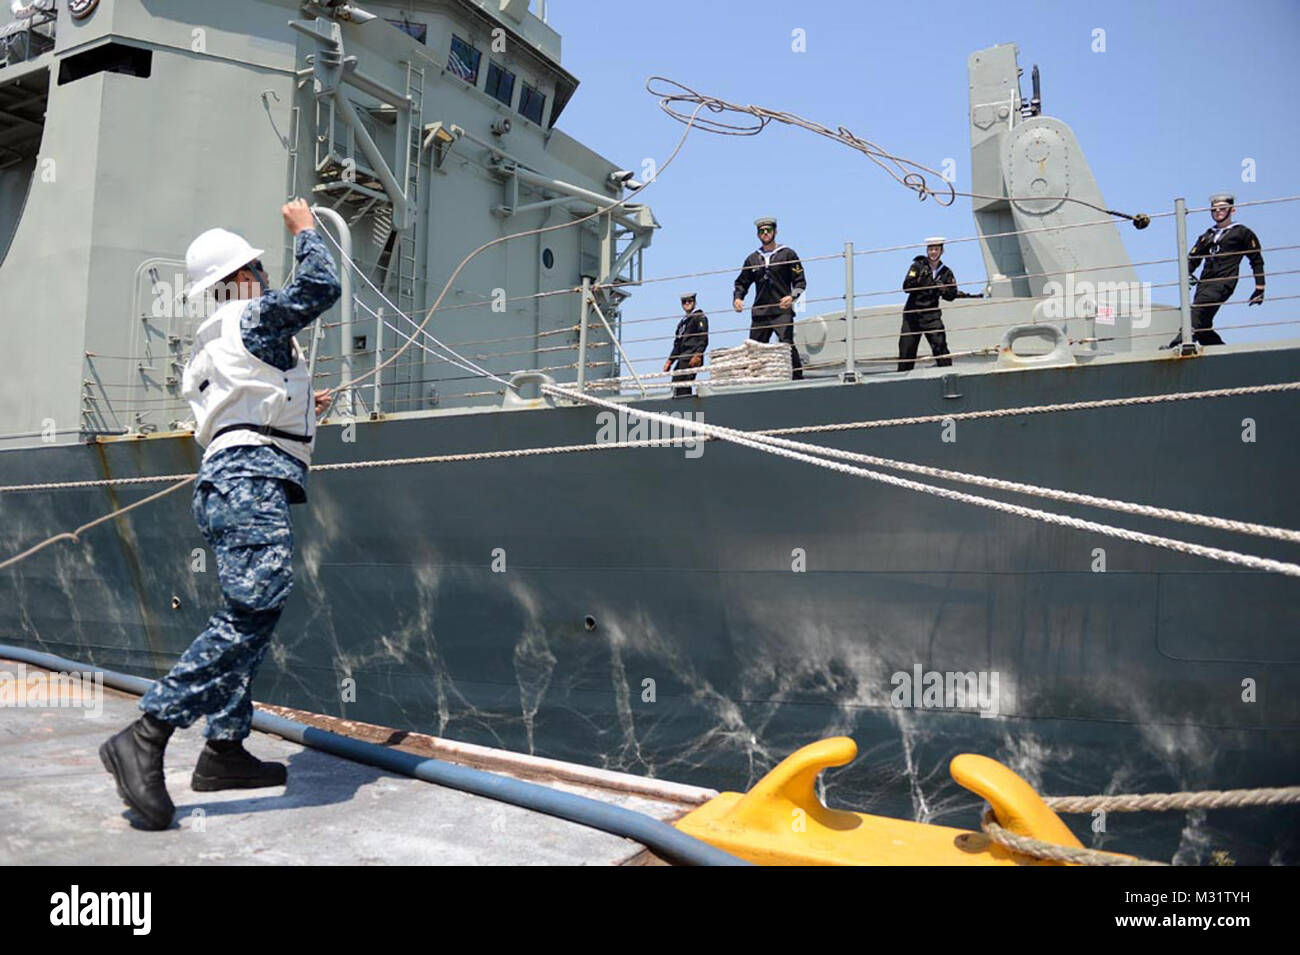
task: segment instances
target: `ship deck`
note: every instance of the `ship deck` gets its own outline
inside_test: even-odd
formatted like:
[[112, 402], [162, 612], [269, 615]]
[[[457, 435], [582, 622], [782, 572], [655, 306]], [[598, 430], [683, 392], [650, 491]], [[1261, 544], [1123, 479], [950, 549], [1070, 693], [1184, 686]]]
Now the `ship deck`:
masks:
[[[286, 762], [290, 779], [284, 788], [197, 793], [189, 789], [189, 775], [203, 745], [202, 721], [174, 734], [165, 761], [168, 790], [176, 804], [176, 822], [164, 833], [137, 829], [96, 754], [102, 740], [138, 717], [138, 697], [104, 686], [99, 714], [65, 689], [60, 705], [0, 707], [0, 864], [83, 865], [334, 865], [338, 864], [563, 865], [651, 864], [659, 860], [633, 841], [550, 816], [339, 758], [269, 734], [254, 732], [246, 745], [259, 758]], [[665, 784], [661, 799], [626, 789], [646, 786], [646, 779], [523, 758], [498, 750], [462, 751], [457, 762], [482, 767], [671, 821], [713, 794], [708, 790]], [[276, 714], [423, 755], [438, 747], [435, 739], [275, 707]], [[14, 673], [21, 664], [0, 658], [0, 668]], [[43, 679], [45, 671], [27, 664], [29, 678]]]

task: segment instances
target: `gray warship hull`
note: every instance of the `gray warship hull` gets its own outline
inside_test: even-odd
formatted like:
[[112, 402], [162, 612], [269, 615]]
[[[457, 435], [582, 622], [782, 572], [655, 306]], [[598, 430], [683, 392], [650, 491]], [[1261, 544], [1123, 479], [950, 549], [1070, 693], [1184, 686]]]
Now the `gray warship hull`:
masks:
[[[1053, 792], [1289, 784], [1300, 754], [1298, 582], [900, 490], [714, 441], [701, 447], [620, 448], [316, 473], [297, 517], [296, 585], [255, 690], [259, 700], [659, 776], [741, 788], [802, 742], [839, 732], [855, 735], [864, 752], [857, 767], [827, 774], [832, 803], [933, 817], [974, 805], [945, 780], [946, 759], [965, 748], [1000, 756]], [[938, 423], [810, 435], [825, 445], [1138, 501], [1285, 526], [1300, 526], [1300, 504], [1286, 482], [1300, 467], [1292, 425], [1300, 398], [1280, 393], [958, 421], [954, 441], [942, 441]], [[203, 543], [189, 516], [188, 489], [30, 558], [0, 581], [3, 639], [144, 676], [164, 674], [220, 600], [214, 571], [194, 565]], [[1185, 360], [1113, 360], [1076, 368], [960, 375], [957, 399], [940, 376], [643, 403], [646, 408], [701, 411], [706, 422], [750, 430], [1001, 408], [1267, 384], [1288, 379], [1300, 348], [1282, 347]], [[592, 444], [599, 425], [590, 407], [434, 414], [359, 424], [349, 443], [339, 427], [322, 430], [317, 464]], [[189, 437], [164, 436], [0, 453], [0, 484], [192, 472], [199, 450]], [[138, 487], [0, 495], [0, 526], [9, 552], [145, 495]], [[998, 673], [997, 716], [893, 705], [891, 676], [922, 670]], [[1162, 534], [1157, 523], [1074, 508], [1077, 515]], [[1239, 548], [1228, 534], [1179, 527], [1184, 540]], [[1250, 552], [1286, 559], [1282, 545], [1254, 541]], [[1258, 439], [1242, 454], [1244, 418], [1256, 422]], [[1181, 817], [1164, 838], [1185, 841]]]

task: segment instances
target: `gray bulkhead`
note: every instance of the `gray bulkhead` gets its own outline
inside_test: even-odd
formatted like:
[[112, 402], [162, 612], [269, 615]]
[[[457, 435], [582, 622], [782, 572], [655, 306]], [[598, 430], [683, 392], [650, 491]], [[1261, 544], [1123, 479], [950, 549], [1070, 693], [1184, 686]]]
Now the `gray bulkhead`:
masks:
[[[321, 52], [312, 35], [289, 28], [331, 11], [286, 0], [103, 0], [82, 20], [58, 4], [57, 19], [34, 30], [51, 42], [0, 60], [0, 187], [0, 322], [12, 367], [26, 371], [0, 381], [0, 448], [39, 445], [54, 427], [58, 444], [95, 432], [168, 431], [189, 417], [177, 385], [198, 312], [181, 302], [184, 249], [198, 232], [217, 225], [241, 232], [259, 249], [274, 284], [288, 276], [291, 247], [277, 211], [288, 194], [336, 208], [350, 222], [356, 262], [393, 303], [418, 321], [467, 251], [502, 235], [570, 220], [595, 208], [583, 192], [614, 200], [622, 194], [609, 176], [617, 167], [552, 126], [578, 83], [559, 63], [559, 36], [521, 3], [462, 0], [365, 4], [378, 17], [367, 23], [329, 20], [356, 72], [403, 98], [398, 107], [351, 84], [344, 91], [387, 168], [389, 188], [307, 60]], [[585, 226], [512, 241], [484, 252], [461, 272], [428, 330], [450, 344], [524, 336], [510, 345], [468, 346], [495, 373], [575, 362], [577, 295], [529, 296], [594, 281], [629, 280], [656, 225], [648, 208], [634, 206], [615, 221], [602, 217]], [[499, 396], [463, 397], [485, 386], [414, 346], [384, 373], [383, 411], [419, 410], [445, 403], [498, 403]], [[358, 304], [349, 340], [354, 374], [373, 368], [380, 298], [354, 275]], [[337, 306], [323, 317], [317, 371], [337, 372], [344, 349]], [[481, 54], [473, 83], [450, 57], [453, 34]], [[508, 102], [486, 91], [490, 63], [515, 76]], [[465, 131], [447, 150], [425, 144], [435, 122]], [[592, 355], [588, 378], [617, 373], [609, 345]], [[525, 83], [534, 90], [535, 122], [520, 112]], [[370, 381], [359, 389], [358, 411], [373, 410]], [[399, 331], [383, 328], [383, 348], [390, 355]], [[621, 295], [605, 300], [606, 313], [616, 322]], [[388, 323], [414, 330], [388, 307]], [[531, 351], [537, 334], [553, 351]], [[574, 380], [571, 368], [552, 372], [558, 380]]]

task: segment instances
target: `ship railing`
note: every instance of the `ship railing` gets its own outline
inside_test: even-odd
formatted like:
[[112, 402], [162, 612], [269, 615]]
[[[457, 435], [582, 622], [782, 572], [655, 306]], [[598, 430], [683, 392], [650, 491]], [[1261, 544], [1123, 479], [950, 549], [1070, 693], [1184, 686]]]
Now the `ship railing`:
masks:
[[[402, 312], [379, 301], [359, 282], [354, 283], [355, 312], [347, 350], [342, 345], [343, 321], [318, 322], [317, 334], [330, 335], [335, 347], [320, 349], [315, 362], [316, 387], [332, 387], [356, 374], [378, 366], [404, 346], [411, 361], [369, 378], [334, 408], [365, 416], [463, 405], [501, 405], [505, 390], [498, 382], [451, 365], [431, 333], [467, 359], [503, 377], [527, 370], [604, 395], [666, 397], [682, 384], [674, 372], [662, 372], [682, 310], [670, 307], [629, 314], [627, 293], [676, 286], [664, 297], [675, 303], [678, 288], [699, 291], [698, 306], [709, 315], [709, 352], [735, 345], [750, 337], [750, 312], [733, 312], [730, 287], [738, 269], [734, 264], [620, 283], [615, 296], [596, 286], [588, 289], [601, 311], [589, 308], [584, 322], [582, 286], [502, 297], [485, 294], [439, 308], [424, 332], [416, 331], [427, 311]], [[793, 323], [805, 380], [714, 380], [708, 355], [692, 384], [709, 387], [795, 387], [861, 380], [865, 376], [896, 374], [903, 295], [897, 284], [918, 243], [862, 249], [849, 242], [838, 250], [803, 257], [810, 290], [798, 303]], [[184, 329], [169, 329], [165, 338], [145, 336], [142, 354], [86, 354], [81, 424], [84, 434], [173, 430], [190, 414], [176, 387]], [[1177, 220], [1208, 208], [1176, 209], [1154, 215], [1134, 260], [1018, 274], [1014, 280], [1037, 283], [1084, 283], [1127, 268], [1143, 279], [1143, 295], [1177, 298], [1178, 306], [1162, 306], [1161, 328], [1134, 326], [1125, 336], [1131, 347], [1153, 353], [1187, 322], [1186, 237], [1178, 238]], [[1245, 313], [1249, 294], [1241, 290], [1221, 308], [1214, 326], [1223, 335], [1255, 329], [1255, 335], [1285, 337], [1300, 321], [1291, 303], [1300, 296], [1300, 243], [1292, 242], [1286, 215], [1300, 196], [1238, 203], [1263, 243], [1267, 297], [1258, 315]], [[1012, 328], [1052, 321], [1041, 308], [1048, 296], [965, 299], [943, 304], [955, 372], [994, 365]], [[474, 317], [500, 310], [503, 302], [513, 310], [535, 305], [542, 329], [476, 338]], [[1115, 336], [1093, 316], [1068, 325], [1069, 345], [1080, 357], [1102, 351]], [[824, 357], [808, 347], [814, 330], [835, 346]], [[987, 289], [986, 279], [963, 280], [958, 271], [958, 285], [964, 292]], [[974, 236], [947, 240], [949, 262], [961, 244], [980, 241]], [[934, 366], [935, 358], [923, 344], [915, 368]], [[1050, 349], [1045, 341], [1035, 349], [1014, 348], [1029, 358]], [[1112, 226], [1111, 219], [1099, 219], [1073, 228]], [[1045, 228], [998, 234], [997, 238], [1054, 230]]]
[[[675, 373], [660, 370], [671, 349], [679, 310], [632, 316], [605, 309], [608, 327], [590, 310], [582, 320], [583, 289], [567, 288], [504, 298], [510, 305], [559, 299], [570, 304], [575, 320], [537, 331], [478, 339], [463, 333], [473, 325], [465, 320], [503, 303], [489, 296], [440, 308], [432, 329], [460, 354], [502, 375], [524, 370], [550, 374], [558, 381], [577, 382], [586, 391], [632, 395], [670, 395], [678, 384]], [[850, 242], [838, 251], [802, 257], [812, 290], [832, 287], [827, 294], [808, 294], [798, 302], [794, 323], [797, 343], [812, 324], [841, 331], [832, 339], [843, 351], [828, 361], [809, 354], [802, 360], [806, 383], [855, 380], [874, 373], [896, 373], [903, 294], [892, 279], [887, 287], [857, 289], [861, 276], [881, 274], [870, 263], [883, 261], [891, 279], [922, 246], [909, 244], [860, 249]], [[1186, 269], [1186, 233], [1170, 243], [1172, 255], [1158, 255], [1159, 240], [1144, 239], [1141, 248], [1157, 252], [1144, 258], [1073, 268], [1020, 273], [1006, 277], [1019, 282], [1101, 284], [1108, 274], [1130, 269], [1143, 278], [1142, 295], [1179, 290], [1179, 306], [1159, 306], [1166, 313], [1177, 312], [1189, 344]], [[967, 344], [947, 355], [961, 365], [994, 363], [1009, 331], [1021, 325], [1043, 323], [1041, 305], [1051, 296], [962, 299], [959, 304], [941, 302], [941, 308], [961, 308], [962, 322], [954, 330]], [[749, 310], [737, 315], [731, 307], [731, 280], [738, 270], [732, 265], [672, 275], [643, 277], [627, 285], [642, 288], [668, 283], [706, 286], [713, 277], [724, 287], [700, 291], [698, 306], [710, 316], [710, 351], [742, 342], [750, 332]], [[446, 391], [445, 405], [502, 397], [504, 389], [487, 387], [491, 381], [457, 370], [438, 371], [440, 350], [420, 334], [415, 341], [427, 353], [421, 376], [405, 383]], [[1281, 242], [1260, 249], [1268, 258], [1269, 306], [1299, 298], [1300, 285], [1290, 280], [1300, 269], [1287, 267], [1300, 244]], [[384, 354], [406, 342], [427, 314], [388, 312], [382, 325], [387, 345], [368, 352], [377, 364]], [[1268, 312], [1256, 323], [1228, 318], [1247, 304], [1247, 296], [1239, 295], [1224, 305], [1216, 323], [1216, 330], [1280, 329], [1300, 322]], [[1092, 313], [1069, 327], [1069, 345], [1083, 354], [1116, 338], [1096, 316], [1094, 300]], [[1124, 336], [1131, 344], [1154, 352], [1175, 330], [1167, 321], [1154, 332], [1137, 325]], [[377, 388], [368, 405], [395, 411], [429, 407], [427, 397], [417, 393], [381, 398]], [[1176, 203], [1175, 209], [1150, 216], [1157, 228], [1141, 234], [1147, 238], [1195, 213], [1209, 211]], [[1062, 231], [1061, 227], [1044, 227], [947, 240], [948, 248], [989, 239]], [[340, 377], [337, 356], [321, 356], [318, 367], [321, 387]], [[1300, 196], [1238, 203], [1239, 214], [1250, 207], [1284, 207]], [[1252, 221], [1251, 226], [1269, 237], [1285, 233], [1287, 224], [1280, 217], [1270, 226]], [[1102, 218], [1064, 228], [1113, 227], [1114, 219]], [[962, 291], [988, 289], [986, 279], [959, 281]], [[695, 384], [710, 384], [708, 361], [696, 371]], [[745, 380], [740, 384], [799, 386], [800, 382]], [[926, 351], [915, 359], [918, 368], [933, 364], [936, 359]], [[1013, 303], [1020, 303], [1014, 316], [997, 315]], [[1025, 355], [1041, 354], [1053, 346], [1045, 342]]]

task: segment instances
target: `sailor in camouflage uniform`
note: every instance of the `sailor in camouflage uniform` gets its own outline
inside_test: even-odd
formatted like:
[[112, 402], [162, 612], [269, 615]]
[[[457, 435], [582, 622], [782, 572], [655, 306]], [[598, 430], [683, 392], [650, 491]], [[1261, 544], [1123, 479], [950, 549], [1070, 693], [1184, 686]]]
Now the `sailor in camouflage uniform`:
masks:
[[296, 274], [284, 290], [268, 290], [258, 251], [234, 233], [215, 228], [198, 237], [187, 252], [191, 299], [213, 287], [227, 299], [198, 329], [182, 387], [196, 415], [195, 437], [206, 448], [193, 496], [193, 515], [215, 556], [224, 604], [171, 670], [139, 702], [145, 715], [101, 746], [100, 754], [124, 801], [143, 816], [150, 829], [168, 828], [175, 811], [163, 781], [163, 752], [173, 730], [207, 716], [206, 743], [191, 781], [198, 791], [283, 785], [288, 774], [282, 764], [261, 762], [242, 749], [252, 721], [251, 686], [292, 585], [293, 533], [289, 505], [305, 502], [307, 470], [315, 436], [315, 416], [328, 403], [328, 391], [312, 393], [308, 368], [293, 336], [333, 304], [341, 294], [337, 271], [305, 201], [295, 200], [281, 208], [284, 221], [295, 237]]

